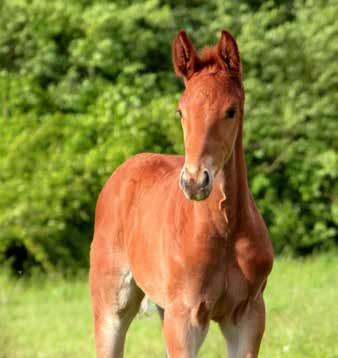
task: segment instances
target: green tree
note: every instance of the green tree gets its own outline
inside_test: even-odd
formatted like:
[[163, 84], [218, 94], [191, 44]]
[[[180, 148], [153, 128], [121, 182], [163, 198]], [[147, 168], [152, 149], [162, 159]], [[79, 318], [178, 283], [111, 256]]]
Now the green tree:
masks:
[[338, 5], [336, 0], [252, 1], [168, 1], [152, 0], [131, 2], [124, 0], [110, 1], [64, 0], [54, 1], [2, 0], [0, 8], [0, 262], [9, 261], [17, 268], [37, 265], [45, 270], [62, 269], [77, 269], [87, 264], [88, 250], [92, 234], [93, 214], [98, 192], [113, 170], [130, 155], [143, 151], [183, 152], [180, 124], [175, 115], [175, 106], [184, 85], [173, 75], [170, 55], [171, 40], [178, 29], [185, 28], [198, 47], [216, 42], [221, 28], [229, 28], [236, 36], [241, 52], [246, 93], [245, 116], [245, 147], [251, 187], [266, 220], [277, 252], [307, 253], [317, 247], [327, 249], [337, 243], [337, 143], [336, 139], [338, 70], [337, 60]]

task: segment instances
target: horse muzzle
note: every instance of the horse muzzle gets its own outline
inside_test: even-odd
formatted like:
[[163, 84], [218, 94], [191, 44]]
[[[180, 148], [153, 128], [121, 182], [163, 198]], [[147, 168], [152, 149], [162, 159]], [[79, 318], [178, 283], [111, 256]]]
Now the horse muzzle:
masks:
[[208, 169], [204, 168], [198, 170], [194, 172], [189, 172], [185, 166], [181, 171], [179, 183], [181, 189], [185, 195], [187, 199], [192, 200], [200, 201], [206, 199], [210, 195], [212, 188], [212, 173]]

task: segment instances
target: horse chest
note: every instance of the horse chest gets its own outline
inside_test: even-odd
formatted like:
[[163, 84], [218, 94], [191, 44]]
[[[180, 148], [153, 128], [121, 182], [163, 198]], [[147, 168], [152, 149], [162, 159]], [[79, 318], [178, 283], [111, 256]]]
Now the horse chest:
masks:
[[253, 243], [247, 239], [230, 246], [207, 245], [204, 247], [199, 246], [197, 250], [190, 251], [188, 255], [177, 255], [174, 260], [172, 256], [168, 268], [170, 273], [167, 300], [178, 299], [190, 303], [197, 299], [203, 301], [208, 302], [211, 312], [211, 316], [216, 320], [234, 316], [241, 310], [250, 299], [255, 299], [260, 293], [264, 287], [268, 273], [270, 272], [272, 263], [272, 254], [260, 246]]

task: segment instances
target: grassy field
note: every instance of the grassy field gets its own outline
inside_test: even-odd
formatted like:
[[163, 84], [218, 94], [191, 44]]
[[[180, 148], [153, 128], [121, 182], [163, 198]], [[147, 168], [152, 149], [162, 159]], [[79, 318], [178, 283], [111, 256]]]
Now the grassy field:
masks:
[[[0, 358], [81, 357], [94, 357], [91, 314], [86, 279], [66, 280], [51, 276], [47, 279], [19, 280], [9, 279], [7, 275], [1, 274], [0, 279]], [[338, 357], [338, 255], [323, 255], [306, 260], [280, 259], [276, 262], [265, 294], [267, 306], [267, 326], [261, 349], [261, 357]], [[155, 313], [148, 316], [141, 315], [134, 321], [128, 333], [126, 348], [126, 358], [161, 357], [164, 351], [160, 323]], [[223, 340], [216, 326], [212, 325], [199, 357], [226, 357]]]

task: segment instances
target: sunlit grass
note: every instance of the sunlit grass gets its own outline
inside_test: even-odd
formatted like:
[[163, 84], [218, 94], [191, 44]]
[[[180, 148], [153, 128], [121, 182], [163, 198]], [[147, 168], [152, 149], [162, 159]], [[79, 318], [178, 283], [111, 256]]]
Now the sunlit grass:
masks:
[[[94, 357], [94, 347], [92, 331], [92, 323], [87, 283], [85, 278], [70, 279], [66, 280], [56, 277], [50, 277], [43, 279], [37, 277], [32, 280], [16, 279], [9, 279], [7, 275], [1, 274], [0, 279], [0, 358]], [[323, 255], [306, 260], [278, 259], [275, 265], [266, 292], [267, 313], [268, 317], [266, 331], [262, 344], [261, 357], [338, 357], [338, 255]], [[141, 315], [134, 321], [128, 334], [126, 346], [126, 357], [161, 357], [164, 351], [160, 322], [155, 313], [149, 316]], [[199, 357], [226, 357], [223, 339], [216, 325], [212, 325], [205, 343]]]

